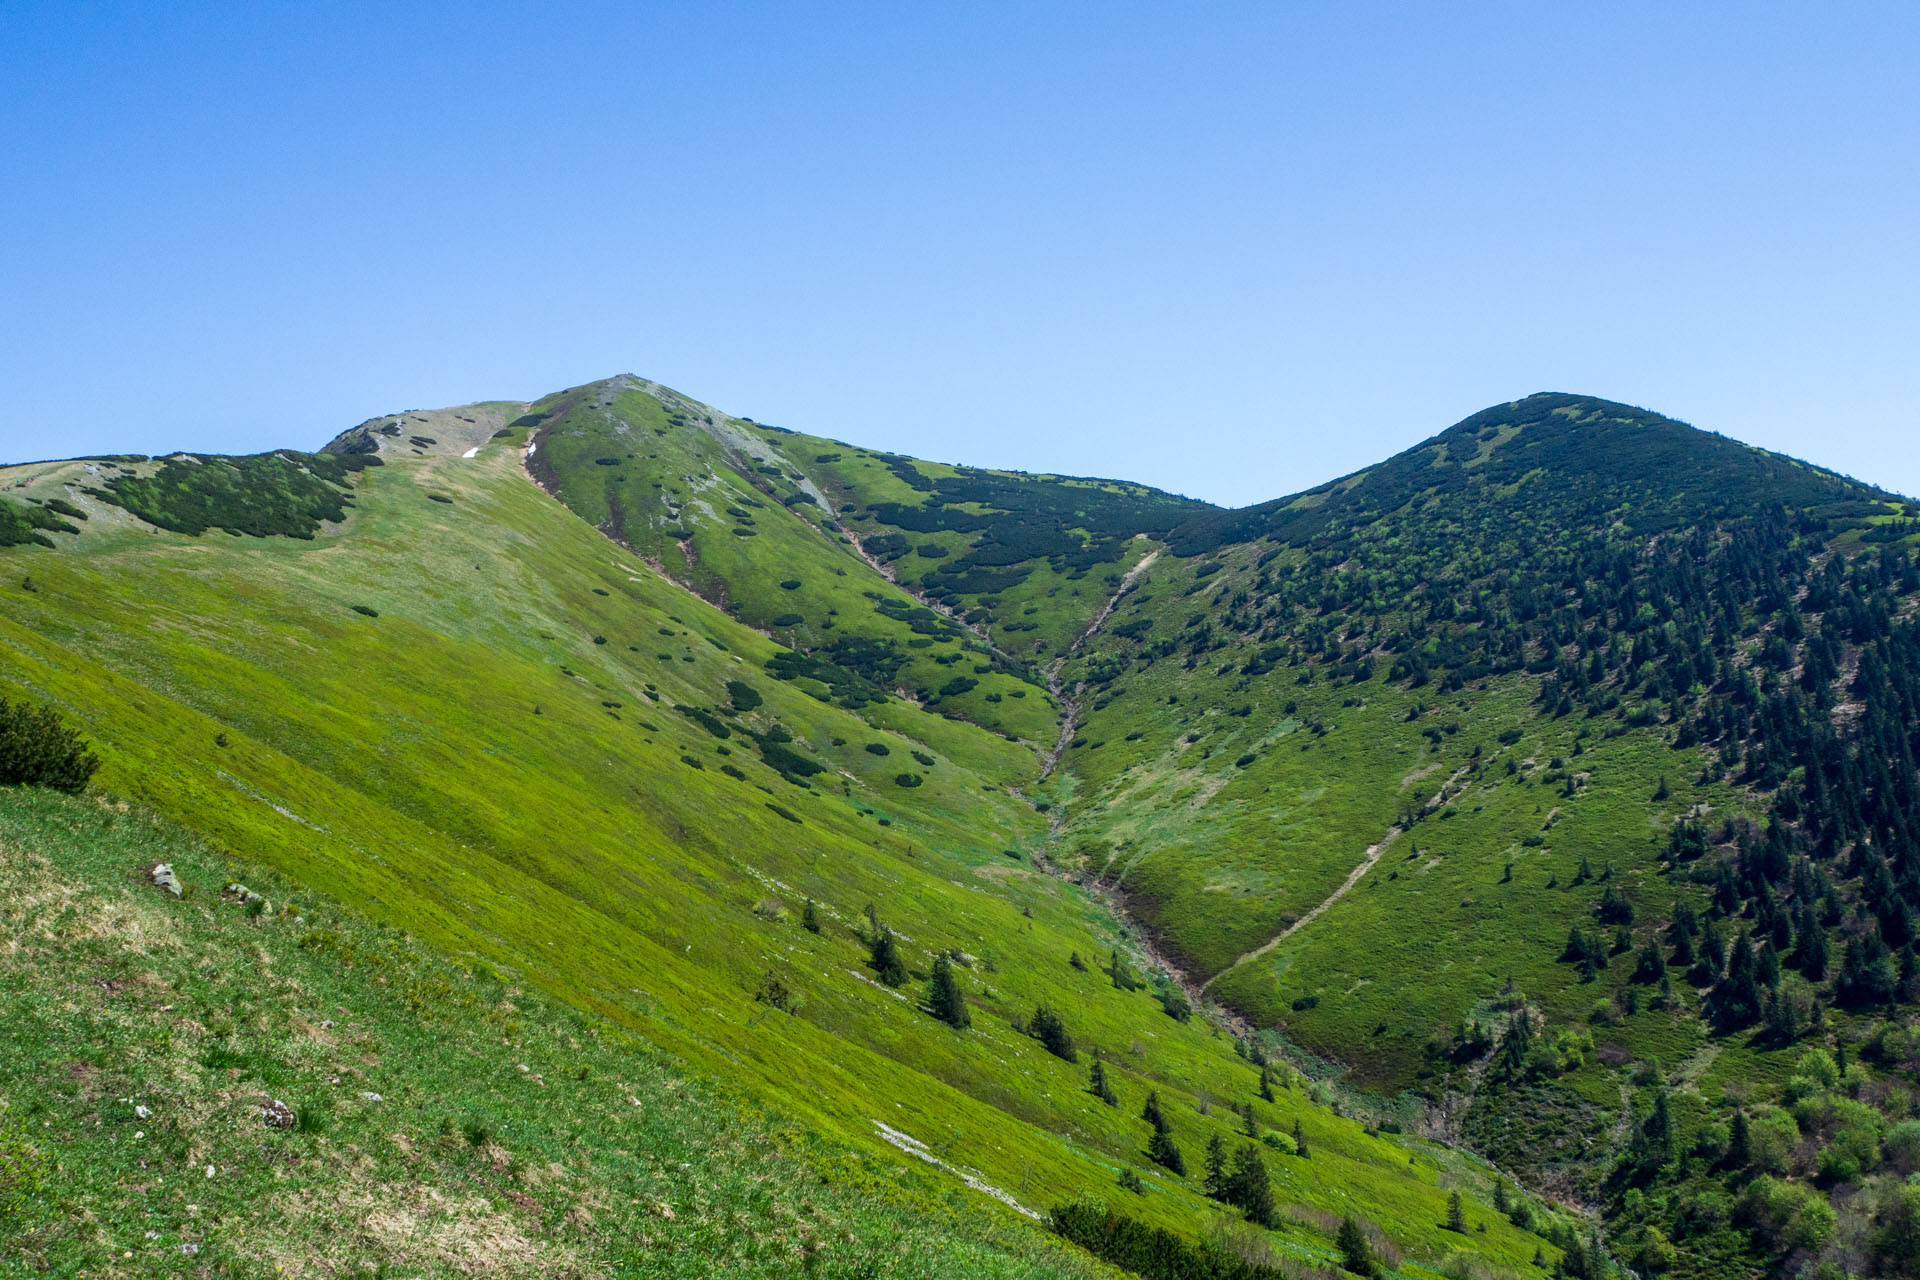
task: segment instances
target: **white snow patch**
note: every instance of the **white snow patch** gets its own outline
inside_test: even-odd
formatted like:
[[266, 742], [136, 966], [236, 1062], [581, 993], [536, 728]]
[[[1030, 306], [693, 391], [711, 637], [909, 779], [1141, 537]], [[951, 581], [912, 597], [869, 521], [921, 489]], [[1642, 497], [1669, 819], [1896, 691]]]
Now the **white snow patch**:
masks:
[[480, 446], [476, 446], [464, 452], [461, 456], [466, 459], [470, 459], [476, 456], [480, 450]]
[[972, 1189], [991, 1197], [1035, 1221], [1041, 1220], [1042, 1215], [1019, 1203], [1012, 1195], [988, 1182], [973, 1170], [951, 1165], [934, 1155], [920, 1141], [877, 1120], [872, 1121], [884, 1140], [898, 1149], [936, 1167], [954, 1174]]

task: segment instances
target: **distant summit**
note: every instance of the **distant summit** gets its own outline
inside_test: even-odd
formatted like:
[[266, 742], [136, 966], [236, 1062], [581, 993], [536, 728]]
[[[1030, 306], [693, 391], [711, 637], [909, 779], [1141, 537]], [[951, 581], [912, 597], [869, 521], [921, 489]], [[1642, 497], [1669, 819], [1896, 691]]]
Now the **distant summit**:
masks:
[[1375, 466], [1295, 495], [1235, 511], [1200, 515], [1175, 530], [1170, 542], [1182, 556], [1265, 537], [1295, 546], [1345, 536], [1422, 500], [1440, 500], [1445, 514], [1473, 525], [1474, 512], [1501, 513], [1570, 524], [1619, 523], [1642, 535], [1782, 507], [1828, 521], [1897, 514], [1895, 495], [1797, 460], [1727, 439], [1653, 412], [1596, 397], [1561, 393], [1540, 393], [1479, 411], [1430, 439]]

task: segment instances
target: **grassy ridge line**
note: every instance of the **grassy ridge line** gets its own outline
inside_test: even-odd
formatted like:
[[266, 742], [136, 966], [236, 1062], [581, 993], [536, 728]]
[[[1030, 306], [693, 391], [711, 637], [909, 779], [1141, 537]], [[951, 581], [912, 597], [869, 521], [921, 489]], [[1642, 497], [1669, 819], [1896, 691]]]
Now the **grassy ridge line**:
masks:
[[[42, 1186], [19, 1217], [0, 1217], [0, 1274], [213, 1275], [789, 1276], [1086, 1277], [1110, 1273], [1041, 1233], [980, 1212], [951, 1183], [814, 1143], [762, 1110], [694, 1084], [673, 1064], [636, 1040], [479, 969], [449, 964], [327, 900], [297, 895], [271, 870], [233, 867], [177, 828], [122, 803], [10, 792], [0, 818], [0, 1151]], [[145, 883], [144, 867], [167, 861], [190, 889], [179, 901]], [[258, 915], [220, 887], [237, 875], [271, 904]], [[289, 1109], [290, 1129], [268, 1128], [261, 1109], [277, 1099]]]
[[[635, 1028], [839, 1140], [876, 1147], [875, 1115], [1017, 1195], [1109, 1187], [1120, 1167], [1140, 1166], [1153, 1193], [1134, 1206], [1142, 1217], [1190, 1231], [1207, 1211], [1198, 1198], [1143, 1168], [1138, 1100], [1160, 1087], [1189, 1153], [1234, 1127], [1224, 1109], [1200, 1103], [1248, 1094], [1253, 1074], [1202, 1026], [1172, 1023], [1148, 993], [1125, 994], [1065, 958], [1104, 955], [1115, 939], [1093, 905], [1001, 856], [1042, 823], [1004, 791], [1030, 765], [1025, 750], [967, 725], [888, 707], [943, 762], [910, 794], [861, 746], [873, 733], [859, 718], [752, 674], [773, 645], [655, 577], [525, 483], [511, 439], [466, 460], [447, 453], [398, 458], [370, 476], [347, 526], [308, 544], [186, 539], [123, 526], [30, 562], [42, 590], [8, 594], [9, 681], [62, 704], [103, 742], [109, 785], [134, 789], [248, 857], [282, 866], [297, 877]], [[1362, 1131], [1296, 1094], [1283, 1093], [1261, 1122], [1284, 1133], [1298, 1119], [1316, 1151], [1286, 1195], [1327, 1211], [1358, 1207], [1411, 1249], [1439, 1251], [1445, 1196], [1438, 1157]], [[850, 921], [870, 899], [907, 935], [911, 964], [939, 946], [999, 960], [967, 976], [977, 1030], [958, 1038], [861, 978], [861, 948], [841, 927], [817, 939], [794, 926], [794, 897], [805, 894]], [[838, 789], [793, 790], [752, 758], [663, 710], [674, 702], [709, 705], [744, 671], [806, 749], [835, 765]], [[1124, 1108], [1104, 1109], [1081, 1092], [1085, 1070], [1060, 1063], [1010, 1026], [1043, 1000], [1068, 1011], [1075, 1035], [1107, 1053]], [[784, 976], [798, 1000], [797, 1016], [770, 1016], [751, 996], [770, 969]], [[1498, 1220], [1484, 1243], [1492, 1256], [1526, 1259], [1533, 1243]], [[765, 794], [717, 771], [737, 764], [805, 820], [798, 829], [769, 813]], [[1445, 1172], [1484, 1195], [1484, 1176]]]

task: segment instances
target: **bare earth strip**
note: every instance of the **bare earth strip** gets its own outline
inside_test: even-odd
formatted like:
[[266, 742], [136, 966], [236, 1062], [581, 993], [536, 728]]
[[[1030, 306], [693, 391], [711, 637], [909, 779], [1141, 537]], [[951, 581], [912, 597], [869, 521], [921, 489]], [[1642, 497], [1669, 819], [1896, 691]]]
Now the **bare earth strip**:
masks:
[[[1386, 849], [1406, 828], [1396, 824], [1381, 840], [1367, 849], [1364, 858], [1350, 873], [1342, 884], [1305, 915], [1261, 946], [1239, 957], [1235, 962], [1202, 984], [1203, 991], [1220, 977], [1270, 953], [1288, 938], [1312, 922], [1349, 892], [1378, 861]], [[1425, 808], [1431, 810], [1443, 802], [1449, 788], [1466, 770], [1455, 772], [1433, 797], [1426, 802]]]
[[1064, 689], [1060, 674], [1066, 659], [1079, 650], [1086, 641], [1102, 627], [1134, 582], [1157, 560], [1159, 552], [1155, 550], [1148, 553], [1130, 570], [1096, 616], [1076, 638], [1065, 654], [1051, 664], [1047, 671], [1049, 690], [1062, 712], [1061, 729], [1055, 744], [1043, 759], [1037, 782], [1043, 782], [1052, 775], [1078, 728], [1080, 686], [1070, 694]]

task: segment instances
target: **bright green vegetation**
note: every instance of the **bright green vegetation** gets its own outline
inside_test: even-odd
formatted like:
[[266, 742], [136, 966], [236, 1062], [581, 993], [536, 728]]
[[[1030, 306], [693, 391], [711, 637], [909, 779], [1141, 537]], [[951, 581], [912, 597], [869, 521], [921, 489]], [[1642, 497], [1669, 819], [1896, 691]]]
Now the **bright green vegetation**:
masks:
[[[621, 377], [544, 398], [371, 420], [316, 455], [113, 463], [134, 493], [207, 483], [167, 509], [298, 510], [311, 480], [339, 509], [286, 539], [162, 531], [76, 462], [1, 472], [19, 507], [63, 522], [0, 557], [1, 684], [62, 709], [99, 745], [102, 787], [146, 802], [229, 852], [656, 1046], [842, 1150], [933, 1155], [1142, 1275], [1339, 1264], [1604, 1275], [1609, 1251], [1642, 1272], [1709, 1277], [1910, 1273], [1920, 994], [1920, 560], [1908, 501], [1612, 402], [1550, 394], [1495, 407], [1368, 471], [1247, 511], [1225, 512], [1138, 485], [943, 466], [734, 419], [651, 382]], [[1608, 1228], [1601, 1243], [1466, 1153]]]
[[529, 472], [573, 511], [731, 614], [790, 647], [770, 673], [825, 700], [856, 709], [903, 691], [930, 708], [1035, 744], [1050, 745], [1058, 709], [1032, 671], [987, 643], [984, 637], [876, 573], [837, 524], [823, 491], [804, 474], [782, 438], [654, 384], [622, 377], [547, 397], [528, 413]]
[[[304, 900], [342, 902], [423, 954], [565, 1004], [605, 1037], [636, 1036], [818, 1142], [964, 1195], [995, 1223], [1019, 1217], [995, 1195], [1040, 1214], [1081, 1195], [1123, 1200], [1126, 1214], [1191, 1240], [1245, 1214], [1208, 1198], [1202, 1166], [1211, 1139], [1240, 1144], [1250, 1106], [1277, 1207], [1272, 1228], [1253, 1228], [1259, 1250], [1324, 1265], [1338, 1257], [1339, 1220], [1353, 1214], [1397, 1248], [1409, 1276], [1463, 1242], [1445, 1227], [1449, 1194], [1464, 1194], [1477, 1229], [1464, 1246], [1490, 1266], [1523, 1267], [1559, 1248], [1488, 1210], [1496, 1182], [1485, 1166], [1439, 1144], [1334, 1112], [1334, 1095], [1278, 1063], [1262, 1073], [1272, 1037], [1224, 1035], [1186, 1002], [1088, 891], [1045, 873], [1048, 819], [1021, 796], [1055, 733], [1046, 693], [1030, 676], [962, 668], [978, 684], [928, 709], [886, 686], [844, 697], [827, 681], [781, 673], [820, 659], [749, 627], [748, 591], [728, 590], [739, 619], [659, 573], [526, 480], [524, 450], [540, 444], [544, 411], [516, 403], [377, 419], [323, 456], [383, 460], [351, 474], [344, 517], [308, 539], [159, 529], [87, 491], [87, 463], [37, 464], [0, 473], [19, 493], [77, 503], [90, 517], [57, 548], [21, 548], [0, 573], [0, 686], [58, 709], [91, 739], [103, 762], [95, 781], [200, 837], [219, 856], [283, 875]], [[914, 629], [926, 606], [761, 490], [761, 527], [816, 563], [821, 599], [862, 620], [862, 636], [938, 656], [974, 642]], [[932, 978], [942, 956], [965, 1006], [966, 1026], [931, 1012]], [[1078, 1061], [1032, 1031], [1037, 1008], [1054, 1010]], [[815, 568], [765, 572], [765, 589], [802, 596]], [[1192, 1173], [1178, 1178], [1155, 1163], [1148, 1144], [1183, 1150]], [[1012, 733], [987, 710], [1023, 702], [1034, 727]], [[1096, 1056], [1114, 1105], [1087, 1091]], [[581, 398], [621, 400], [623, 379]], [[1141, 1118], [1157, 1093], [1164, 1133]]]
[[[1607, 1208], [1629, 1252], [1649, 1226], [1677, 1244], [1671, 1263], [1652, 1247], [1641, 1265], [1689, 1275], [1850, 1263], [1900, 1211], [1876, 1209], [1792, 1250], [1753, 1213], [1688, 1217], [1683, 1163], [1643, 1166], [1629, 1189], [1615, 1172], [1638, 1116], [1666, 1089], [1676, 1113], [1723, 1125], [1752, 1102], [1772, 1104], [1810, 1042], [1839, 1049], [1879, 1039], [1886, 1010], [1914, 999], [1915, 725], [1920, 571], [1900, 539], [1872, 537], [1905, 508], [1888, 494], [1607, 402], [1548, 396], [1491, 409], [1377, 468], [1294, 499], [1190, 523], [1121, 599], [1103, 634], [1069, 669], [1084, 706], [1059, 792], [1072, 800], [1066, 835], [1078, 864], [1111, 883], [1211, 995], [1350, 1073], [1398, 1114], [1431, 1124], [1444, 1103], [1451, 1131], [1536, 1185]], [[1910, 1070], [1895, 1062], [1859, 1086], [1896, 1099], [1881, 1128], [1906, 1118]], [[1832, 1125], [1801, 1116], [1797, 1173], [1810, 1176]], [[1837, 1204], [1872, 1191], [1872, 1160], [1853, 1178], [1823, 1178]]]
[[[15, 792], [0, 815], [0, 1104], [0, 1187], [33, 1188], [13, 1204], [0, 1195], [0, 1271], [94, 1276], [551, 1275], [1040, 1277], [1095, 1275], [1099, 1270], [1034, 1227], [989, 1218], [957, 1184], [932, 1171], [837, 1152], [734, 1096], [710, 1092], [635, 1038], [515, 985], [483, 963], [434, 960], [405, 932], [376, 926], [257, 867], [233, 867], [167, 822], [108, 802]], [[148, 883], [144, 869], [165, 862], [186, 888], [178, 900]]]

